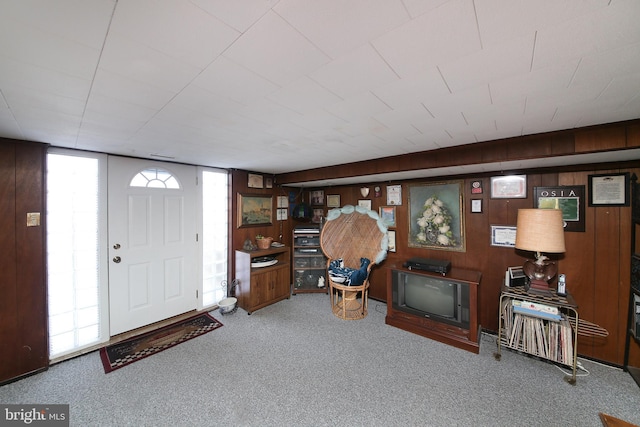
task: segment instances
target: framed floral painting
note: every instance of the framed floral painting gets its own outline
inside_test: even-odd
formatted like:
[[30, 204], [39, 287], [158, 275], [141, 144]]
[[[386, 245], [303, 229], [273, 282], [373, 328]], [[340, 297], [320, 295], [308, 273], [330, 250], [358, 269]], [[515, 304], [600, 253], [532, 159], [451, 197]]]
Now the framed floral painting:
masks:
[[465, 252], [466, 248], [465, 241], [462, 191], [463, 181], [448, 181], [442, 182], [409, 186], [409, 227], [408, 246], [412, 247]]

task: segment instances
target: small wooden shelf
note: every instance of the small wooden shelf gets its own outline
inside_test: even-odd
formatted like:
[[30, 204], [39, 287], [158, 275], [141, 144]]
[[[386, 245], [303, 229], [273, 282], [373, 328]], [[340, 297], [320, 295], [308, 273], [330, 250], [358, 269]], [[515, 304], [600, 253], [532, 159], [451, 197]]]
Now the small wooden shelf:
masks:
[[[236, 250], [235, 254], [236, 258], [236, 296], [238, 300], [238, 305], [250, 314], [254, 311], [284, 299], [288, 299], [290, 295], [290, 249], [287, 247], [273, 248], [254, 251]], [[254, 258], [260, 258], [266, 256], [273, 257], [278, 261], [274, 265], [263, 267], [251, 267]]]

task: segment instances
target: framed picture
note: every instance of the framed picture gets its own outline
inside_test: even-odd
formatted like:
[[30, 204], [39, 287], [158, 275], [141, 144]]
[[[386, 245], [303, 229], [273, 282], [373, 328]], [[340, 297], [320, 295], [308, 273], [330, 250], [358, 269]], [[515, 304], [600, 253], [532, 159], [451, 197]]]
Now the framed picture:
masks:
[[273, 216], [273, 208], [272, 197], [269, 195], [262, 195], [244, 194], [238, 193], [237, 206], [237, 227], [239, 228], [243, 227], [271, 225]]
[[402, 205], [402, 185], [390, 185], [386, 187], [387, 193], [387, 205]]
[[324, 215], [324, 209], [320, 208], [315, 208], [317, 209], [313, 209], [313, 213], [312, 222], [315, 223], [321, 223]]
[[269, 189], [272, 188], [273, 188], [273, 178], [271, 177], [266, 177], [264, 180], [265, 188]]
[[388, 251], [391, 252], [396, 252], [396, 231], [394, 230], [389, 230], [387, 231], [388, 239]]
[[263, 177], [262, 175], [249, 173], [248, 176], [248, 187], [251, 188], [263, 188]]
[[463, 181], [449, 181], [443, 182], [409, 186], [409, 227], [408, 246], [420, 248], [440, 249], [454, 251], [465, 251], [465, 242], [463, 208]]
[[327, 195], [327, 207], [331, 208], [340, 207], [340, 195]]
[[491, 246], [515, 247], [516, 233], [516, 226], [503, 226], [491, 225]]
[[371, 210], [372, 205], [372, 201], [369, 199], [362, 199], [358, 200], [358, 206], [366, 209]]
[[585, 232], [585, 212], [584, 195], [585, 189], [583, 185], [580, 186], [534, 187], [534, 207], [544, 209], [561, 209], [565, 231], [572, 232]]
[[286, 220], [287, 220], [288, 213], [288, 209], [286, 208], [278, 208], [277, 211], [277, 220], [281, 221]]
[[597, 174], [588, 176], [589, 182], [589, 206], [630, 206], [629, 189], [630, 174], [628, 173], [606, 174]]
[[472, 199], [471, 202], [471, 212], [474, 213], [482, 213], [482, 199]]
[[396, 206], [384, 206], [379, 208], [379, 214], [381, 218], [386, 224], [389, 227], [396, 227]]
[[499, 176], [491, 177], [491, 198], [527, 198], [527, 186], [526, 175], [510, 175], [508, 176]]
[[324, 191], [322, 190], [314, 190], [310, 192], [310, 199], [311, 203], [310, 204], [314, 206], [323, 206], [324, 204]]
[[287, 196], [277, 196], [277, 208], [288, 208], [289, 206], [289, 202]]

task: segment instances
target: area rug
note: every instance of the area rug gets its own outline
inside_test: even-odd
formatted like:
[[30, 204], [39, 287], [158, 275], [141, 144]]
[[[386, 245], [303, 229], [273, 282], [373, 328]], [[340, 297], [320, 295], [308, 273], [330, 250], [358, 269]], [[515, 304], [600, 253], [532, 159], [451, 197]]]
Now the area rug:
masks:
[[203, 313], [185, 320], [180, 321], [157, 330], [136, 336], [112, 345], [104, 347], [100, 350], [101, 359], [106, 373], [108, 373], [155, 354], [174, 346], [212, 331], [224, 325], [207, 313]]

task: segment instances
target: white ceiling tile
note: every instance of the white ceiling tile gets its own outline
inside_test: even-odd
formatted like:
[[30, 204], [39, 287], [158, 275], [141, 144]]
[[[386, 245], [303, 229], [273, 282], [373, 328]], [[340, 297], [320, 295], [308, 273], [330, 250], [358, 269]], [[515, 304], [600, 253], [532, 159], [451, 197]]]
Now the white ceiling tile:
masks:
[[[534, 42], [533, 34], [526, 36], [512, 39], [500, 44], [496, 44], [452, 61], [440, 64], [439, 68], [449, 88], [454, 92], [472, 87], [497, 81], [510, 77], [524, 74], [530, 71]], [[474, 73], [469, 73], [469, 69], [474, 69]]]
[[327, 111], [347, 121], [355, 121], [382, 113], [391, 109], [388, 106], [382, 102], [371, 93], [362, 93], [344, 100], [331, 106], [327, 107]]
[[213, 117], [223, 117], [234, 112], [240, 111], [246, 106], [234, 100], [218, 96], [201, 88], [194, 85], [189, 85], [172, 99], [169, 106], [175, 106], [194, 111], [198, 111]]
[[336, 58], [403, 24], [408, 21], [409, 17], [401, 0], [325, 0], [321, 1], [309, 0], [281, 0], [275, 8], [276, 12], [314, 44], [332, 58]]
[[[42, 32], [95, 49], [100, 50], [104, 40], [117, 0], [94, 0], [90, 1], [76, 0], [31, 0], [27, 2], [17, 1], [5, 1], [2, 5], [2, 14], [0, 14], [0, 29], [9, 25], [19, 25], [21, 37], [33, 32]], [[27, 7], [20, 3], [29, 3]]]
[[511, 103], [517, 101], [523, 101], [529, 96], [544, 92], [564, 90], [569, 86], [575, 74], [580, 62], [578, 59], [558, 63], [543, 68], [535, 69], [529, 72], [513, 76], [489, 83], [492, 102], [498, 104]]
[[562, 23], [569, 21], [578, 16], [590, 13], [609, 6], [610, 0], [538, 0], [534, 1], [524, 0], [512, 0], [505, 2], [490, 0], [474, 0], [482, 42], [484, 47], [526, 35], [531, 35], [538, 31], [542, 31], [546, 28], [555, 26], [562, 27]]
[[373, 45], [397, 74], [404, 78], [418, 74], [431, 69], [444, 62], [470, 54], [481, 48], [472, 0], [453, 0], [438, 8], [430, 11], [373, 41]]
[[637, 18], [640, 14], [640, 2], [614, 2], [611, 6], [599, 9], [586, 15], [581, 15], [556, 26], [545, 28], [537, 33], [535, 55], [533, 65], [536, 68], [542, 67], [572, 58], [578, 58], [600, 52], [640, 42], [640, 25], [637, 25]]
[[199, 75], [193, 80], [193, 85], [200, 87], [220, 97], [230, 99], [243, 104], [247, 103], [265, 96], [277, 90], [279, 87], [263, 77], [237, 64], [222, 56], [220, 56]]
[[291, 122], [312, 132], [318, 132], [327, 129], [333, 129], [345, 123], [343, 119], [339, 118], [332, 114], [324, 110], [314, 110], [291, 118]]
[[440, 6], [449, 1], [450, 0], [403, 0], [403, 2], [409, 12], [411, 17], [414, 18]]
[[159, 109], [175, 96], [176, 92], [163, 88], [152, 86], [144, 82], [137, 81], [124, 76], [109, 72], [105, 70], [99, 70], [96, 75], [96, 79], [92, 88], [92, 93], [121, 100], [126, 103], [135, 104], [155, 109]]
[[439, 118], [458, 114], [465, 111], [485, 108], [491, 105], [491, 99], [488, 85], [484, 85], [457, 92], [436, 97], [430, 97], [422, 102], [424, 106], [435, 118]]
[[404, 107], [408, 105], [418, 104], [432, 97], [438, 97], [448, 95], [450, 92], [437, 69], [433, 68], [419, 75], [408, 78], [404, 78], [376, 88], [372, 90], [375, 95], [388, 105], [395, 109]]
[[593, 81], [607, 81], [617, 77], [634, 74], [640, 71], [639, 65], [640, 59], [640, 42], [635, 44], [627, 45], [617, 49], [612, 49], [586, 56], [581, 59], [571, 83], [581, 85]]
[[109, 72], [118, 74], [129, 79], [140, 81], [153, 86], [164, 88], [177, 92], [183, 88], [203, 70], [135, 41], [113, 35], [105, 45], [100, 64], [100, 68]]
[[[172, 156], [175, 161], [278, 173], [527, 134], [640, 118], [640, 0], [513, 0], [505, 3], [492, 0], [252, 0], [237, 2], [225, 0], [24, 0], [4, 3], [0, 17], [0, 137], [41, 141], [54, 145], [144, 157], [153, 153]], [[447, 173], [447, 169], [428, 172], [430, 176]], [[402, 173], [409, 178], [426, 174]]]
[[[20, 63], [27, 64], [85, 79], [91, 78], [97, 66], [100, 53], [99, 49], [89, 47], [78, 42], [45, 32], [37, 28], [32, 28], [26, 32], [19, 22], [9, 21], [0, 26], [0, 57], [5, 57]], [[16, 44], [15, 34], [20, 34], [20, 42]]]
[[90, 101], [87, 105], [86, 111], [114, 119], [126, 118], [135, 121], [145, 122], [152, 118], [157, 113], [157, 109], [143, 106], [138, 104], [128, 103], [120, 99], [116, 99], [102, 94], [94, 93], [91, 97]]
[[398, 80], [398, 76], [394, 73], [373, 48], [367, 44], [329, 63], [310, 74], [311, 78], [341, 97], [345, 98], [358, 93], [372, 90], [378, 87]]
[[0, 55], [0, 88], [12, 86], [17, 86], [32, 89], [36, 91], [51, 93], [66, 97], [86, 100], [91, 86], [91, 80], [74, 76], [57, 71], [13, 60]]
[[328, 62], [328, 58], [305, 38], [275, 13], [270, 12], [239, 38], [229, 49], [224, 52], [224, 56], [277, 84], [282, 85], [288, 84]]
[[165, 1], [161, 0], [136, 0], [138, 1], [119, 2], [113, 17], [110, 33], [119, 34], [125, 38], [134, 40], [201, 69], [209, 64], [240, 35], [238, 31], [230, 27], [190, 1], [184, 0]]
[[241, 1], [217, 0], [190, 0], [196, 5], [240, 32], [244, 32], [258, 20], [278, 2], [278, 0], [245, 0]]
[[287, 85], [271, 94], [267, 98], [283, 106], [302, 114], [340, 102], [341, 98], [326, 89], [316, 82], [307, 77], [303, 77]]
[[12, 108], [30, 108], [48, 110], [60, 114], [72, 116], [81, 117], [85, 107], [85, 102], [76, 98], [71, 98], [40, 90], [13, 85], [2, 90], [3, 97]]

